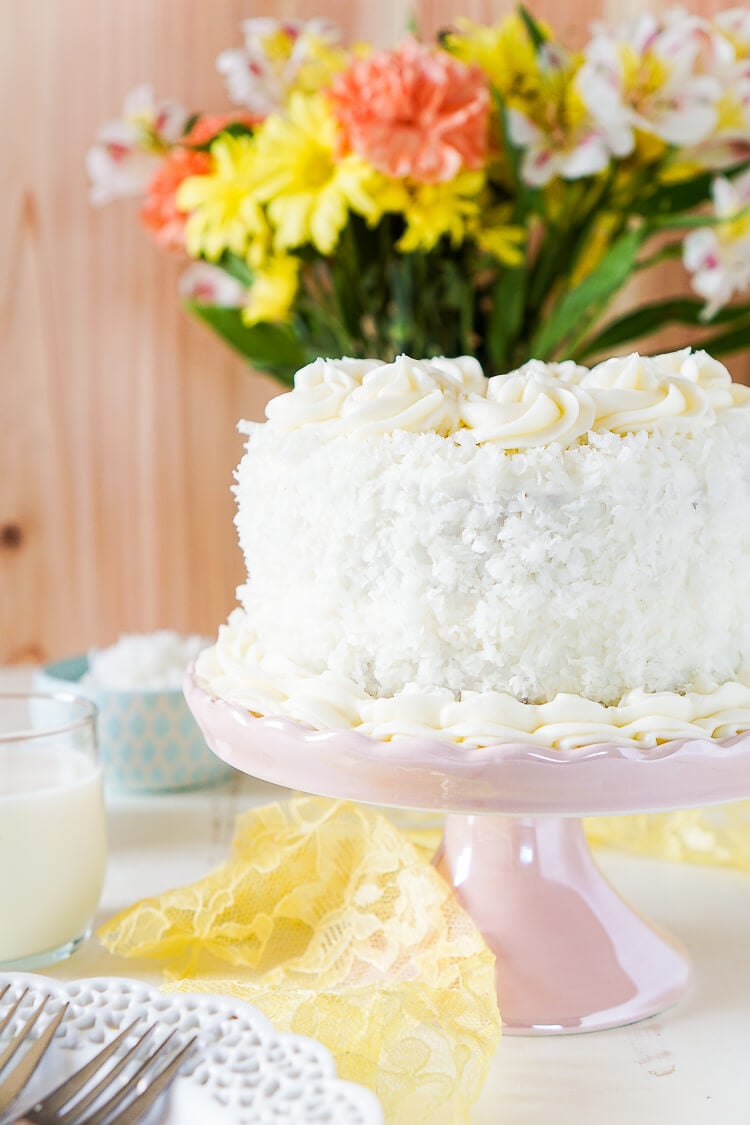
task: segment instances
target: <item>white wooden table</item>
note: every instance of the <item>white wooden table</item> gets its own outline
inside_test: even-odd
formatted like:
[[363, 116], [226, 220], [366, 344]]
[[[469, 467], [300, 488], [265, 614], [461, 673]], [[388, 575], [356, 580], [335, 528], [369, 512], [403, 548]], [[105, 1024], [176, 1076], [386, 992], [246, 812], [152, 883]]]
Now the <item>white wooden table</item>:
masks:
[[[750, 875], [601, 853], [600, 864], [616, 886], [651, 918], [678, 934], [689, 948], [695, 969], [691, 992], [681, 1004], [660, 1016], [626, 1028], [577, 1036], [503, 1039], [482, 1094], [471, 1116], [475, 1125], [750, 1125]], [[109, 865], [97, 925], [136, 900], [197, 879], [225, 857], [237, 814], [250, 806], [285, 797], [284, 790], [239, 775], [221, 788], [167, 796], [121, 797], [109, 801]], [[153, 968], [106, 954], [92, 939], [69, 960], [44, 971], [61, 979], [99, 975], [133, 976], [159, 983]], [[28, 673], [0, 671], [0, 691], [27, 685]]]

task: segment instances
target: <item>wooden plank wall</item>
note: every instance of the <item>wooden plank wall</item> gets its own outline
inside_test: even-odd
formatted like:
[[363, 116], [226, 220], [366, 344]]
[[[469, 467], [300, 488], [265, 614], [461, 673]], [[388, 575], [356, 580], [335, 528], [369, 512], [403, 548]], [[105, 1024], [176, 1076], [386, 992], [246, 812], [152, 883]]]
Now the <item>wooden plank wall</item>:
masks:
[[[174, 94], [190, 107], [221, 108], [226, 101], [212, 62], [221, 48], [239, 42], [239, 21], [251, 15], [332, 16], [350, 36], [391, 44], [414, 12], [424, 35], [449, 22], [458, 10], [477, 20], [494, 20], [513, 5], [489, 0], [316, 0], [271, 0], [263, 5], [233, 0], [4, 0], [0, 4], [0, 201], [0, 662], [46, 659], [114, 640], [119, 633], [166, 627], [212, 633], [231, 607], [243, 569], [232, 526], [231, 473], [241, 449], [234, 427], [239, 416], [259, 418], [275, 384], [247, 372], [209, 333], [182, 313], [174, 292], [179, 263], [157, 252], [137, 223], [134, 204], [118, 203], [97, 211], [89, 207], [82, 158], [100, 123], [118, 114], [124, 93], [143, 80], [152, 80], [161, 95]], [[632, 0], [573, 0], [560, 20], [554, 0], [543, 0], [532, 7], [580, 40], [587, 21], [637, 10]]]

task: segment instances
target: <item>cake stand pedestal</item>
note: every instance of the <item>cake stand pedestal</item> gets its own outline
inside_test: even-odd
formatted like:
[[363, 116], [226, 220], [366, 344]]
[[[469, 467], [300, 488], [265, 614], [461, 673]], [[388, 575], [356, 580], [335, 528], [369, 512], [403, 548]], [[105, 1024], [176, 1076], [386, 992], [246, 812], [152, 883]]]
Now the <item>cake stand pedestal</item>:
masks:
[[679, 1000], [687, 986], [690, 964], [680, 943], [643, 918], [619, 896], [594, 863], [579, 820], [581, 816], [663, 811], [717, 804], [750, 796], [750, 733], [721, 741], [697, 738], [673, 741], [651, 751], [605, 744], [565, 752], [512, 743], [476, 750], [425, 737], [381, 742], [350, 730], [316, 731], [285, 718], [258, 718], [205, 692], [189, 673], [184, 694], [212, 750], [229, 765], [264, 780], [315, 794], [388, 806], [447, 812], [444, 837], [435, 860], [496, 955], [498, 995], [505, 1031], [519, 1035], [581, 1032], [623, 1025], [654, 1015]]

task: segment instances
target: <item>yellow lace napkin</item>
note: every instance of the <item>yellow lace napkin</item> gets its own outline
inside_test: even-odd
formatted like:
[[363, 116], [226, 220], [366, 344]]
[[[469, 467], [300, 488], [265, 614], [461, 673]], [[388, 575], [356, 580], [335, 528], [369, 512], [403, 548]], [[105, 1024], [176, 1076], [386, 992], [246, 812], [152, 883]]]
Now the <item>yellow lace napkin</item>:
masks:
[[350, 804], [302, 798], [257, 809], [240, 816], [228, 861], [197, 883], [142, 902], [115, 917], [98, 933], [106, 948], [120, 955], [158, 959], [171, 979], [170, 990], [228, 993], [256, 1004], [278, 1027], [316, 1038], [332, 1050], [340, 1076], [368, 1086], [378, 1095], [389, 1123], [412, 1125], [422, 1122], [449, 1125], [468, 1121], [469, 1106], [479, 1094], [500, 1036], [492, 957], [475, 926], [429, 861], [431, 838], [411, 842], [384, 815]]
[[590, 843], [626, 850], [644, 855], [677, 861], [702, 863], [717, 866], [732, 867], [750, 871], [750, 800], [712, 808], [680, 811], [673, 813], [594, 818], [584, 822]]

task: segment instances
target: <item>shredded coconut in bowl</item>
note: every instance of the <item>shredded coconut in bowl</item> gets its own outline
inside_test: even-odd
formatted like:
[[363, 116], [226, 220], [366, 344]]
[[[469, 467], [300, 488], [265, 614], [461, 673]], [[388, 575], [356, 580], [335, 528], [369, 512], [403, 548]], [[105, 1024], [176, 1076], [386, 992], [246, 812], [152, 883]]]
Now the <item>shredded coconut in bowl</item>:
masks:
[[107, 648], [91, 650], [88, 655], [89, 671], [81, 682], [88, 687], [125, 691], [141, 690], [152, 691], [180, 691], [186, 669], [210, 643], [205, 637], [198, 635], [183, 636], [172, 630], [163, 630], [154, 633], [126, 635]]

